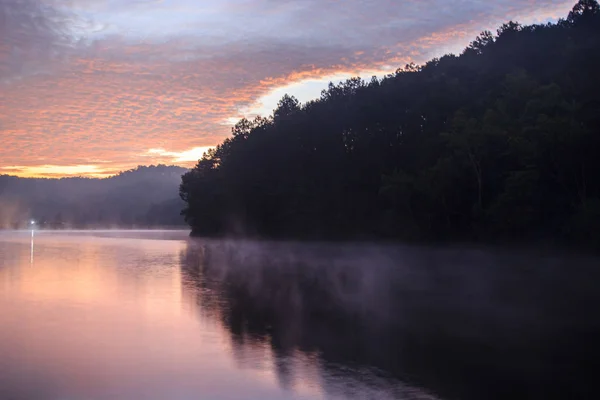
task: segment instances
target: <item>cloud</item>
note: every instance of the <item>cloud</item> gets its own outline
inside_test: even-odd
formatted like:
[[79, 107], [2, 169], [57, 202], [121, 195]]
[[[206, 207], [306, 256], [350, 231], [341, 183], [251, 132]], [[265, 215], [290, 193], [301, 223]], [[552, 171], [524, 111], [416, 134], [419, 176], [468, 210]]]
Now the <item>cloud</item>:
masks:
[[58, 60], [72, 44], [68, 27], [73, 21], [70, 15], [60, 11], [49, 4], [43, 3], [37, 0], [0, 0], [0, 84], [29, 75], [48, 71], [49, 65]]
[[171, 163], [197, 162], [203, 155], [215, 146], [205, 146], [203, 147], [196, 147], [186, 151], [178, 152], [168, 151], [164, 149], [151, 149], [147, 151], [146, 155], [154, 158], [158, 157], [162, 159], [167, 159]]
[[396, 68], [410, 61], [422, 61], [449, 51], [457, 51], [483, 29], [490, 29], [510, 19], [543, 20], [566, 14], [571, 2], [552, 0], [445, 1], [439, 0], [405, 1], [381, 0], [226, 0], [219, 2], [204, 0], [139, 1], [109, 0], [0, 0], [0, 131], [3, 141], [0, 151], [1, 165], [34, 169], [45, 165], [71, 167], [96, 165], [103, 169], [126, 169], [149, 161], [172, 162], [187, 166], [193, 165], [202, 148], [212, 147], [229, 134], [228, 124], [249, 110], [265, 112], [274, 107], [275, 96], [288, 89], [303, 100], [318, 92], [319, 81], [324, 88], [328, 80], [358, 74], [370, 75]]
[[95, 165], [75, 165], [71, 166], [49, 165], [40, 165], [35, 167], [19, 166], [12, 166], [0, 167], [0, 172], [7, 174], [25, 177], [29, 177], [33, 176], [40, 177], [52, 177], [75, 176], [84, 176], [103, 177], [113, 175], [118, 171], [104, 170]]

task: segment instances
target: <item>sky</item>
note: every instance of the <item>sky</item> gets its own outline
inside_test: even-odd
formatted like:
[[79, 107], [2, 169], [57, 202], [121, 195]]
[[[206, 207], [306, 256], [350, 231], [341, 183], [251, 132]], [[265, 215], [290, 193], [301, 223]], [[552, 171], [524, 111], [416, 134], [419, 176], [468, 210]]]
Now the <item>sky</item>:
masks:
[[382, 76], [410, 62], [419, 63], [450, 52], [459, 53], [482, 29], [494, 30], [508, 20], [530, 23], [547, 22], [567, 15], [575, 0], [145, 0], [0, 0], [0, 174], [27, 176], [105, 176], [140, 165], [163, 163], [192, 167], [205, 151], [229, 136], [233, 124], [243, 116], [269, 115], [285, 92], [304, 102], [317, 97], [327, 84], [355, 76]]

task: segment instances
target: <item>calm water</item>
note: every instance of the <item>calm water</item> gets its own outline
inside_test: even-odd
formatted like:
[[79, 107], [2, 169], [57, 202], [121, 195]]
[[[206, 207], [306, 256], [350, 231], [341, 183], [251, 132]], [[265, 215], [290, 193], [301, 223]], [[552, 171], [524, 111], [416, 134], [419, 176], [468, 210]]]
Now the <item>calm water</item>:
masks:
[[240, 241], [208, 241], [187, 239], [187, 232], [36, 232], [0, 232], [0, 398], [37, 400], [156, 399], [577, 399], [599, 398], [595, 382], [599, 365], [600, 261], [594, 258], [481, 250], [353, 245], [309, 245]]

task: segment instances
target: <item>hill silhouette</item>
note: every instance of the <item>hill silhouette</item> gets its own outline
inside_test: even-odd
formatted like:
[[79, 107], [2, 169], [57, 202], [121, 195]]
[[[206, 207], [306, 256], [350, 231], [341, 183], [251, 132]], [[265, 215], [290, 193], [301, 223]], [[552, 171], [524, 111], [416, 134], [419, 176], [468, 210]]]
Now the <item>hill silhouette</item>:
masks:
[[40, 178], [22, 178], [4, 175], [0, 176], [0, 228], [24, 228], [32, 218], [40, 228], [87, 228], [120, 227], [124, 228], [141, 227], [175, 226], [184, 224], [180, 212], [183, 203], [177, 196], [177, 190], [181, 177], [187, 170], [176, 166], [156, 165], [158, 166], [140, 166], [108, 178], [96, 178], [72, 177], [56, 179]]
[[484, 31], [459, 55], [449, 54], [420, 65], [409, 65], [382, 79], [373, 78], [368, 82], [356, 77], [324, 90], [319, 99], [303, 104], [286, 94], [271, 117], [240, 121], [233, 129], [233, 135], [204, 157], [183, 177], [180, 193], [186, 203], [185, 216], [195, 235], [220, 235], [233, 234], [278, 237], [315, 237], [319, 238], [382, 237], [423, 240], [556, 238], [580, 243], [600, 240], [600, 9], [595, 0], [580, 0], [566, 18], [553, 23], [524, 26], [513, 21], [502, 25], [495, 33]]

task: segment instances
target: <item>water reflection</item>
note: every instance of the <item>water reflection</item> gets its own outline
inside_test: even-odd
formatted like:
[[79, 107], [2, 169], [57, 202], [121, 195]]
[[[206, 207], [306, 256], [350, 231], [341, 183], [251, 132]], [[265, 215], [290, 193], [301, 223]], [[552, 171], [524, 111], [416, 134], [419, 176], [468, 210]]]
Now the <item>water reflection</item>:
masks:
[[[307, 258], [299, 258], [297, 252], [284, 245], [251, 244], [240, 242], [204, 242], [191, 243], [182, 254], [182, 275], [185, 289], [196, 294], [203, 313], [218, 318], [229, 333], [233, 355], [240, 366], [260, 369], [265, 368], [265, 358], [275, 371], [280, 388], [295, 392], [309, 388], [319, 388], [328, 398], [433, 399], [432, 395], [410, 386], [375, 363], [368, 362], [370, 357], [377, 358], [377, 352], [394, 350], [384, 349], [382, 341], [370, 346], [365, 334], [380, 335], [386, 328], [376, 314], [386, 311], [385, 307], [374, 308], [378, 302], [385, 302], [387, 293], [379, 291], [386, 274], [343, 263], [336, 265], [324, 265], [323, 261], [337, 263], [336, 258], [317, 259], [315, 253], [304, 254]], [[376, 318], [365, 325], [368, 314]], [[311, 250], [302, 245], [302, 251]]]
[[[269, 306], [254, 320], [249, 320], [230, 302], [238, 291], [215, 290], [220, 281], [206, 281], [194, 260], [200, 260], [195, 247], [182, 238], [151, 240], [144, 234], [112, 234], [91, 235], [36, 233], [34, 241], [35, 261], [31, 263], [31, 237], [29, 231], [18, 233], [0, 233], [0, 398], [37, 400], [82, 399], [242, 399], [400, 398], [415, 399], [430, 398], [417, 391], [412, 392], [397, 379], [388, 382], [367, 369], [348, 366], [325, 369], [319, 349], [296, 348], [298, 338], [279, 334], [279, 325], [269, 326]], [[298, 335], [305, 331], [307, 327], [298, 327]], [[281, 291], [278, 295], [283, 300], [287, 292]]]
[[[4, 261], [0, 273], [0, 285], [3, 289], [0, 298], [0, 398], [56, 398], [69, 394], [80, 398], [91, 393], [100, 398], [110, 398], [108, 392], [125, 392], [142, 387], [144, 373], [161, 380], [161, 372], [167, 372], [167, 360], [182, 359], [181, 355], [187, 353], [177, 343], [178, 336], [189, 334], [190, 328], [187, 321], [181, 318], [181, 281], [177, 255], [183, 247], [182, 243], [172, 242], [158, 243], [141, 241], [116, 245], [110, 241], [82, 240], [35, 236], [36, 261], [32, 266], [30, 238], [24, 235], [0, 242], [0, 253]], [[145, 362], [156, 362], [151, 368], [144, 366]]]
[[30, 256], [30, 266], [33, 266], [34, 245], [34, 231], [32, 228], [31, 233], [31, 239]]
[[[279, 383], [284, 389], [316, 380], [326, 395], [362, 398], [428, 398], [427, 392], [449, 399], [528, 399], [597, 398], [592, 367], [600, 354], [596, 339], [600, 327], [596, 307], [599, 302], [597, 259], [476, 251], [360, 246], [354, 247], [211, 241], [201, 241], [188, 246], [182, 254], [182, 276], [186, 290], [194, 290], [205, 312], [220, 319], [229, 332], [233, 353], [243, 363], [254, 359], [252, 352], [264, 353], [267, 346], [271, 349]], [[298, 360], [308, 360], [309, 378], [299, 367]]]
[[58, 234], [25, 232], [15, 233], [0, 232], [0, 399], [56, 400], [71, 399], [270, 399], [498, 399], [597, 398], [592, 375], [599, 353], [596, 338], [599, 331], [598, 317], [597, 260], [488, 252], [394, 247], [311, 245], [248, 242], [187, 240], [186, 233], [103, 232], [99, 233], [69, 232]]

